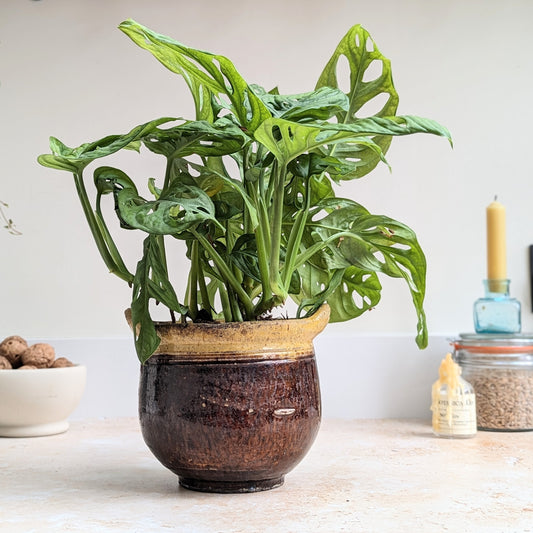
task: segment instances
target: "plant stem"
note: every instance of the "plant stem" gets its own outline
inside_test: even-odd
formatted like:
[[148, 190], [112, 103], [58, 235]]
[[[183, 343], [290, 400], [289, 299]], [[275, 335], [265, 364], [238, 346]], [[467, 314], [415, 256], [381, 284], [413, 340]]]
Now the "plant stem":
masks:
[[165, 171], [164, 183], [163, 190], [167, 190], [168, 187], [170, 182], [171, 172], [173, 164], [174, 159], [172, 157], [168, 157], [167, 160]]
[[[197, 279], [200, 292], [201, 308], [213, 314], [213, 306], [210, 300], [209, 295], [205, 281], [204, 273], [202, 264], [202, 260], [198, 249], [197, 256]], [[195, 240], [196, 247], [198, 248], [198, 244]]]
[[118, 270], [129, 274], [129, 272], [123, 261], [119, 251], [109, 231], [106, 223], [102, 213], [98, 205], [95, 214], [95, 221], [102, 236], [104, 242]]
[[254, 232], [255, 236], [257, 251], [258, 265], [261, 279], [262, 291], [262, 297], [259, 306], [263, 306], [272, 299], [272, 293], [269, 265], [270, 231], [269, 223], [265, 211], [262, 201], [261, 194], [258, 194], [254, 183], [248, 183], [248, 191], [259, 213], [259, 223]]
[[82, 171], [78, 173], [74, 173], [74, 178], [77, 191], [81, 204], [92, 234], [98, 249], [106, 265], [112, 273], [131, 284], [134, 277], [131, 273], [123, 270], [118, 266], [108, 248], [106, 240], [96, 219], [95, 214], [89, 201], [83, 180]]
[[239, 322], [243, 321], [242, 313], [238, 304], [238, 300], [230, 287], [229, 286], [227, 292], [233, 321]]
[[271, 234], [270, 259], [270, 264], [269, 268], [271, 284], [272, 289], [274, 294], [281, 297], [283, 302], [287, 296], [286, 289], [281, 285], [280, 270], [280, 260], [282, 227], [284, 192], [284, 183], [286, 172], [286, 166], [276, 167], [277, 171], [274, 177], [275, 185], [273, 192], [272, 217]]
[[235, 242], [235, 233], [231, 227], [231, 221], [226, 219], [225, 228], [226, 249], [227, 261], [232, 265], [232, 270], [234, 275], [241, 284], [243, 280], [243, 273], [239, 269], [231, 260], [231, 256]]
[[235, 292], [245, 309], [246, 316], [250, 321], [254, 316], [254, 306], [252, 300], [240, 284], [233, 274], [230, 267], [226, 263], [222, 257], [218, 253], [206, 237], [196, 231], [195, 229], [191, 228], [191, 232], [199, 242], [209, 256], [210, 256], [223, 279]]
[[297, 256], [294, 261], [294, 269], [298, 269], [300, 267], [306, 262], [311, 259], [313, 255], [322, 250], [326, 248], [332, 243], [342, 238], [354, 238], [353, 232], [345, 231], [339, 231], [326, 239], [322, 241], [316, 243], [311, 246]]
[[188, 304], [190, 317], [194, 321], [198, 314], [197, 288], [198, 276], [198, 241], [193, 241], [191, 245], [191, 267], [189, 273], [187, 292], [188, 292]]
[[16, 228], [12, 220], [7, 217], [4, 212], [2, 208], [2, 207], [6, 207], [7, 209], [8, 205], [4, 202], [0, 201], [0, 216], [3, 220], [6, 225], [4, 227], [10, 234], [15, 235], [22, 235], [22, 233], [18, 230]]
[[226, 288], [222, 282], [219, 282], [219, 292], [224, 318], [226, 322], [230, 322], [234, 321], [232, 315], [230, 302], [228, 294]]
[[157, 239], [159, 252], [160, 255], [161, 265], [164, 270], [167, 277], [168, 279], [168, 269], [166, 253], [164, 237], [164, 235], [157, 235]]
[[310, 179], [306, 180], [305, 202], [305, 206], [299, 211], [291, 228], [288, 241], [284, 266], [282, 272], [282, 281], [285, 287], [289, 287], [292, 275], [295, 269], [295, 265], [299, 252], [301, 242], [307, 219], [309, 213], [310, 201]]

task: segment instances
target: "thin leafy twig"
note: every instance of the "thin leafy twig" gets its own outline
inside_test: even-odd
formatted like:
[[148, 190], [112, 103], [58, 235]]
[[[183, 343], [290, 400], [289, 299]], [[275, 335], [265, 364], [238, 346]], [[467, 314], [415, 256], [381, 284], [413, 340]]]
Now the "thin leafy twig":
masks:
[[5, 213], [3, 208], [9, 208], [8, 204], [0, 200], [0, 217], [5, 223], [4, 227], [10, 234], [15, 235], [21, 235], [22, 233], [16, 227], [12, 219], [8, 218]]

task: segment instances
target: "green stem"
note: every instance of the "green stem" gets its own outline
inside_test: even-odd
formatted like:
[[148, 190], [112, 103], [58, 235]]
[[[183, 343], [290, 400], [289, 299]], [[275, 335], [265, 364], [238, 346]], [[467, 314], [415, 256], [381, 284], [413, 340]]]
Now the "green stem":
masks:
[[230, 286], [228, 287], [227, 292], [229, 299], [229, 304], [231, 309], [231, 313], [234, 321], [239, 322], [243, 322], [243, 317], [240, 308], [238, 304], [238, 300]]
[[88, 198], [83, 179], [82, 172], [78, 173], [74, 173], [74, 177], [76, 188], [85, 216], [99, 252], [110, 272], [116, 275], [127, 282], [132, 284], [134, 276], [126, 270], [121, 269], [114, 259], [107, 245], [105, 237], [102, 232], [102, 229], [98, 223], [94, 212]]
[[167, 190], [168, 187], [170, 182], [171, 172], [173, 164], [174, 159], [172, 157], [168, 157], [167, 160], [165, 171], [164, 185], [163, 190]]
[[[231, 260], [231, 256], [235, 242], [235, 236], [230, 226], [231, 224], [230, 220], [227, 220], [225, 229], [226, 245], [226, 263], [231, 265], [231, 269], [233, 274], [241, 286], [243, 281], [243, 274]], [[230, 286], [227, 290], [233, 321], [242, 322], [243, 320], [242, 314], [238, 302], [238, 300]]]
[[117, 269], [119, 271], [128, 279], [131, 275], [132, 280], [134, 275], [130, 273], [123, 260], [105, 222], [103, 215], [99, 209], [97, 209], [95, 215], [95, 220], [98, 226], [103, 239]]
[[284, 183], [286, 172], [286, 166], [283, 166], [278, 169], [274, 178], [275, 186], [273, 193], [271, 236], [270, 257], [269, 269], [272, 289], [275, 295], [280, 296], [284, 300], [287, 296], [285, 288], [281, 285], [280, 270], [280, 258], [281, 246], [282, 226], [283, 212], [284, 190]]
[[225, 281], [233, 290], [243, 305], [247, 319], [252, 319], [254, 316], [254, 306], [252, 300], [240, 284], [230, 268], [214, 248], [207, 238], [195, 230], [191, 228], [190, 231], [199, 242], [209, 256], [213, 261], [219, 273]]
[[270, 245], [270, 231], [268, 217], [263, 216], [262, 201], [261, 194], [258, 195], [254, 182], [248, 185], [248, 192], [252, 199], [260, 214], [259, 219], [259, 223], [254, 232], [255, 236], [257, 250], [258, 264], [261, 279], [262, 291], [262, 296], [260, 304], [262, 306], [272, 299], [272, 294], [269, 264], [270, 255], [269, 251]]
[[282, 272], [282, 281], [285, 287], [289, 287], [292, 275], [295, 269], [295, 265], [299, 252], [303, 234], [306, 224], [310, 206], [310, 178], [306, 182], [306, 192], [305, 205], [302, 210], [299, 211], [291, 228], [287, 246], [285, 262]]
[[[268, 200], [268, 188], [265, 187], [265, 169], [262, 167], [257, 183], [257, 188], [255, 202], [259, 220], [263, 224], [265, 239], [265, 245], [270, 249], [270, 232], [268, 211], [266, 206], [269, 204]], [[263, 146], [259, 145], [257, 152], [257, 159], [260, 160], [263, 150]]]
[[326, 248], [332, 243], [342, 238], [354, 238], [354, 234], [348, 231], [340, 231], [324, 240], [317, 243], [308, 248], [304, 251], [298, 254], [294, 261], [294, 269], [297, 269], [309, 260], [318, 252]]
[[162, 266], [168, 278], [168, 270], [166, 252], [165, 246], [164, 235], [157, 235], [158, 248], [160, 253], [161, 266]]
[[262, 225], [265, 243], [265, 247], [270, 248], [271, 244], [270, 223], [268, 213], [264, 200], [260, 194], [257, 203], [258, 203], [259, 221]]
[[[266, 207], [271, 205], [275, 190], [277, 186], [277, 178], [279, 174], [279, 165], [277, 160], [273, 162], [269, 178], [268, 184], [266, 188], [263, 187], [261, 191], [261, 195], [263, 195], [263, 189], [264, 191], [264, 200]], [[263, 177], [263, 183], [264, 181], [264, 175]], [[261, 182], [261, 175], [260, 180]]]
[[[213, 311], [213, 306], [210, 300], [209, 295], [205, 281], [204, 271], [203, 270], [202, 261], [198, 250], [197, 267], [197, 278], [198, 284], [200, 291], [201, 305], [203, 310], [209, 311], [212, 315]], [[195, 241], [196, 246], [198, 247], [197, 241]]]
[[224, 318], [226, 322], [234, 322], [232, 314], [230, 302], [228, 294], [226, 288], [221, 281], [219, 284], [219, 292]]
[[232, 264], [232, 270], [234, 275], [241, 284], [243, 280], [243, 273], [233, 262], [229, 261], [235, 244], [235, 233], [231, 227], [231, 221], [227, 220], [225, 224], [226, 251], [227, 258], [227, 262]]
[[191, 266], [189, 274], [187, 293], [188, 291], [188, 301], [189, 313], [193, 321], [195, 320], [198, 314], [197, 284], [198, 282], [198, 245], [197, 241], [193, 241], [191, 247]]

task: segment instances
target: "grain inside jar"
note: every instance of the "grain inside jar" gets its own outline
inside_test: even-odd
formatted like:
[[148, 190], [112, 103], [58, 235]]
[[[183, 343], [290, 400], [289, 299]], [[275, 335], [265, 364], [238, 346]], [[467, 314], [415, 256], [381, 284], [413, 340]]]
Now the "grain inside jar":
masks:
[[533, 430], [533, 335], [497, 335], [461, 334], [459, 339], [454, 340], [454, 358], [461, 367], [463, 377], [473, 385], [476, 396], [477, 406], [477, 423], [479, 429], [506, 431], [518, 431]]

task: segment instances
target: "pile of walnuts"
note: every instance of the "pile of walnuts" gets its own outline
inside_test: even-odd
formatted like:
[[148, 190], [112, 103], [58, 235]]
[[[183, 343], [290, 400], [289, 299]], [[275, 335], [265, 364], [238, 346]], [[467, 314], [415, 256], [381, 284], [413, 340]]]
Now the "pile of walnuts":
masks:
[[28, 346], [26, 340], [19, 336], [9, 336], [0, 343], [0, 369], [29, 369], [66, 367], [75, 366], [67, 358], [63, 357], [56, 358], [55, 351], [51, 345], [44, 343], [39, 343]]

